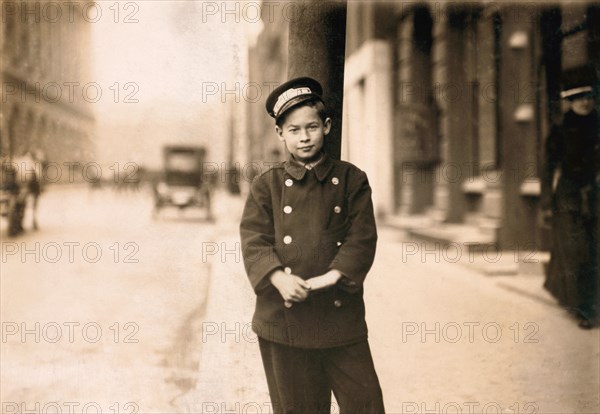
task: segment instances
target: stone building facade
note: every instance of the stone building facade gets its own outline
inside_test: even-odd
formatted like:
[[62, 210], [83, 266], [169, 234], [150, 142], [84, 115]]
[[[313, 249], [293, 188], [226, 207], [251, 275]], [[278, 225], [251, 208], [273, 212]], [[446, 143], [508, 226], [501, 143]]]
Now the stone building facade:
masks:
[[27, 152], [42, 154], [47, 161], [57, 163], [85, 163], [93, 158], [93, 132], [94, 120], [91, 108], [101, 90], [91, 79], [91, 25], [94, 17], [93, 2], [84, 3], [76, 2], [59, 3], [45, 0], [32, 2], [2, 1], [2, 29], [0, 33], [0, 74], [2, 82], [2, 102], [0, 114], [0, 154], [4, 157], [18, 157]]
[[600, 4], [576, 2], [549, 3], [443, 2], [374, 2], [348, 2], [347, 52], [343, 157], [362, 166], [369, 173], [379, 216], [422, 217], [414, 231], [424, 236], [469, 244], [493, 244], [505, 249], [544, 249], [546, 231], [538, 224], [539, 174], [543, 159], [543, 145], [550, 125], [561, 117], [559, 93], [561, 71], [590, 61], [600, 68]]

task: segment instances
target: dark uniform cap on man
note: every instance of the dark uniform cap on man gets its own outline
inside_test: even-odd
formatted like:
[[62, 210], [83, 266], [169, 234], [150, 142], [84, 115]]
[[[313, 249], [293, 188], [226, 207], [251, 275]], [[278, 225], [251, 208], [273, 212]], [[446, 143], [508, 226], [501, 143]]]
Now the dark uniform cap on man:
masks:
[[574, 99], [586, 95], [595, 95], [597, 87], [597, 80], [596, 71], [593, 66], [588, 64], [589, 65], [580, 66], [564, 71], [562, 75], [562, 90], [560, 94], [561, 98]]
[[316, 98], [322, 101], [322, 87], [318, 81], [309, 77], [299, 77], [286, 82], [274, 89], [268, 97], [266, 103], [266, 109], [269, 115], [276, 119], [292, 107], [300, 103], [310, 99]]

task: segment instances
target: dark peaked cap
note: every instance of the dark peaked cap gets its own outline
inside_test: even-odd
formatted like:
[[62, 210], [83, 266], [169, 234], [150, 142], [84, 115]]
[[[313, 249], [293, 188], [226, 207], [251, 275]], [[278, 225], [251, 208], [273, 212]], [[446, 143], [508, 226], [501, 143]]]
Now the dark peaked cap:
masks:
[[269, 115], [277, 120], [280, 116], [285, 112], [294, 106], [309, 99], [316, 98], [323, 101], [322, 96], [323, 90], [319, 82], [312, 78], [308, 77], [299, 77], [288, 81], [279, 86], [271, 92], [266, 101], [266, 109]]
[[592, 94], [596, 92], [597, 82], [596, 70], [592, 65], [588, 64], [587, 65], [575, 67], [571, 69], [564, 71], [562, 75], [562, 87], [561, 98], [575, 98], [575, 97], [587, 94]]

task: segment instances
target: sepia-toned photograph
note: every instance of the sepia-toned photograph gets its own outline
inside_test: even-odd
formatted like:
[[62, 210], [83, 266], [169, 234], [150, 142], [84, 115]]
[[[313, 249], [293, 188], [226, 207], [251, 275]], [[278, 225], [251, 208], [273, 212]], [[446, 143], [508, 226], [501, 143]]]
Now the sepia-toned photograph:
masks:
[[266, 414], [600, 414], [600, 1], [201, 0], [0, 0], [0, 406], [1, 414]]

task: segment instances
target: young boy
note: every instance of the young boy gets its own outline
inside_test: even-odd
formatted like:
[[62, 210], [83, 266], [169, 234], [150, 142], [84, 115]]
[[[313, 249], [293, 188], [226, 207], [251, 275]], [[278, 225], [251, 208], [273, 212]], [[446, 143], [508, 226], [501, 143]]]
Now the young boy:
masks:
[[316, 80], [304, 77], [291, 80], [281, 85], [270, 94], [266, 103], [267, 112], [275, 119], [275, 130], [289, 153], [288, 160], [271, 168], [253, 181], [246, 203], [240, 227], [245, 268], [257, 298], [252, 327], [257, 334], [274, 413], [330, 413], [332, 390], [342, 413], [384, 414], [382, 395], [368, 344], [363, 297], [363, 281], [373, 262], [377, 238], [370, 187], [365, 173], [350, 163], [329, 158], [323, 151], [323, 144], [333, 122], [326, 115], [321, 86]]

